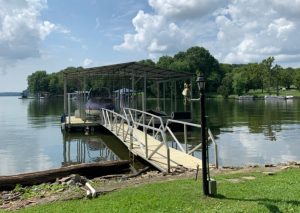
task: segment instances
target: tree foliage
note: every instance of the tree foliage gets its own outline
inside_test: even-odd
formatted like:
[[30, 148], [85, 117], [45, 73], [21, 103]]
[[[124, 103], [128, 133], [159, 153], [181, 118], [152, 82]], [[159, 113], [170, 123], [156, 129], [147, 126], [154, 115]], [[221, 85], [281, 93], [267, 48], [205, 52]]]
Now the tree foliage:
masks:
[[[269, 57], [263, 60], [259, 63], [239, 64], [219, 64], [218, 60], [213, 57], [208, 50], [202, 47], [195, 46], [190, 48], [185, 51], [181, 51], [173, 56], [162, 56], [156, 63], [149, 59], [143, 60], [139, 62], [148, 66], [156, 66], [165, 69], [194, 73], [195, 75], [204, 74], [207, 81], [207, 92], [216, 92], [227, 98], [231, 94], [241, 95], [246, 94], [251, 90], [256, 90], [261, 89], [262, 92], [266, 91], [270, 94], [276, 89], [277, 95], [281, 87], [288, 89], [295, 85], [300, 91], [300, 69], [288, 68], [285, 69], [275, 63], [274, 57]], [[28, 76], [28, 88], [31, 93], [48, 92], [52, 94], [63, 94], [63, 72], [76, 72], [84, 69], [81, 67], [69, 67], [56, 73], [47, 74], [46, 71], [37, 71]], [[111, 87], [111, 84], [120, 84], [119, 79], [113, 79], [113, 83], [109, 77], [99, 79], [95, 78], [86, 80], [84, 84], [82, 79], [68, 80], [68, 91], [73, 91], [93, 88], [94, 89], [104, 87]], [[147, 94], [153, 95], [157, 93], [156, 88], [156, 82], [149, 82]], [[183, 81], [176, 84], [176, 91], [183, 90]], [[171, 91], [169, 87], [166, 87], [166, 94], [169, 94]], [[136, 85], [136, 88], [141, 88], [143, 85]], [[192, 80], [192, 85], [196, 85], [193, 79]], [[127, 82], [128, 86], [132, 83]], [[195, 86], [193, 89], [196, 90]]]

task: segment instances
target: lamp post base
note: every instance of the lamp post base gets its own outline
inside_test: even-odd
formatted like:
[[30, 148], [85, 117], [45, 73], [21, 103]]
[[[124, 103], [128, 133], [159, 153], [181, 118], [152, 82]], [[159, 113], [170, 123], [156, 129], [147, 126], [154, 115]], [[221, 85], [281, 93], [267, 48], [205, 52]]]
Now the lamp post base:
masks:
[[211, 179], [211, 180], [208, 181], [209, 189], [209, 196], [215, 197], [213, 196], [217, 195], [217, 184], [216, 180]]

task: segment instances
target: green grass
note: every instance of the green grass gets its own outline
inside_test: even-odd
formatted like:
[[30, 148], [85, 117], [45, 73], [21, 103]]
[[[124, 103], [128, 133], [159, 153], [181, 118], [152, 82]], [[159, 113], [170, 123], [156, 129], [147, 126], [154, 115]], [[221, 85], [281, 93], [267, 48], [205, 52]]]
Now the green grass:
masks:
[[[59, 202], [27, 208], [19, 212], [113, 212], [231, 212], [300, 212], [300, 185], [299, 181], [300, 173], [300, 169], [290, 169], [271, 175], [267, 175], [260, 173], [237, 174], [231, 175], [219, 175], [213, 178], [217, 179], [218, 187], [218, 194], [215, 198], [207, 197], [203, 197], [202, 190], [201, 181], [187, 180], [180, 180], [156, 183], [124, 189], [104, 195], [92, 200], [87, 199], [71, 201]], [[257, 177], [253, 180], [249, 180], [242, 178], [245, 176], [250, 176]], [[238, 179], [242, 181], [236, 183], [230, 182], [229, 179]]]

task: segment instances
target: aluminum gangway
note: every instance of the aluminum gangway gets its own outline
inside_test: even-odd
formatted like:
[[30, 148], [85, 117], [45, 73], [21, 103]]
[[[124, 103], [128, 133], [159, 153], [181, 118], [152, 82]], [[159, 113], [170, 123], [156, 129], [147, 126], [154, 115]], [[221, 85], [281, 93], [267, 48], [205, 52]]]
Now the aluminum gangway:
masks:
[[[192, 156], [195, 151], [201, 147], [201, 143], [194, 147], [188, 146], [187, 137], [187, 127], [192, 126], [197, 128], [201, 128], [201, 125], [192, 123], [169, 119], [164, 123], [161, 117], [150, 113], [130, 108], [123, 108], [123, 115], [107, 109], [102, 109], [102, 118], [101, 125], [104, 127], [117, 137], [128, 148], [130, 152], [142, 158], [161, 171], [166, 172], [171, 172], [179, 167], [183, 167], [187, 169], [192, 169], [201, 168], [202, 162], [199, 158]], [[184, 142], [181, 144], [169, 126], [172, 123], [179, 123], [183, 125], [184, 129]], [[215, 166], [218, 167], [217, 146], [213, 137], [209, 129], [209, 136], [208, 140], [211, 140], [214, 145], [215, 155]], [[167, 140], [167, 134], [170, 134], [176, 144], [177, 149], [170, 147], [170, 144]]]

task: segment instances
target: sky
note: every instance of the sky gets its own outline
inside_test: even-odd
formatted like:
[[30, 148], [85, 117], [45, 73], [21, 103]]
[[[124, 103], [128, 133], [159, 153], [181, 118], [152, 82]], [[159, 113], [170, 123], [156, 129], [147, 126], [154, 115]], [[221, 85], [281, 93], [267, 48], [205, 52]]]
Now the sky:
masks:
[[248, 63], [259, 62], [270, 56], [275, 57], [275, 63], [285, 67], [300, 67], [300, 0], [156, 0], [0, 0], [0, 92], [18, 92], [27, 88], [27, 76], [38, 70], [44, 70], [49, 73], [57, 72], [70, 66], [92, 67], [140, 60], [149, 58], [156, 61], [162, 56], [167, 55], [171, 56], [192, 46], [200, 46], [206, 48], [221, 63]]

